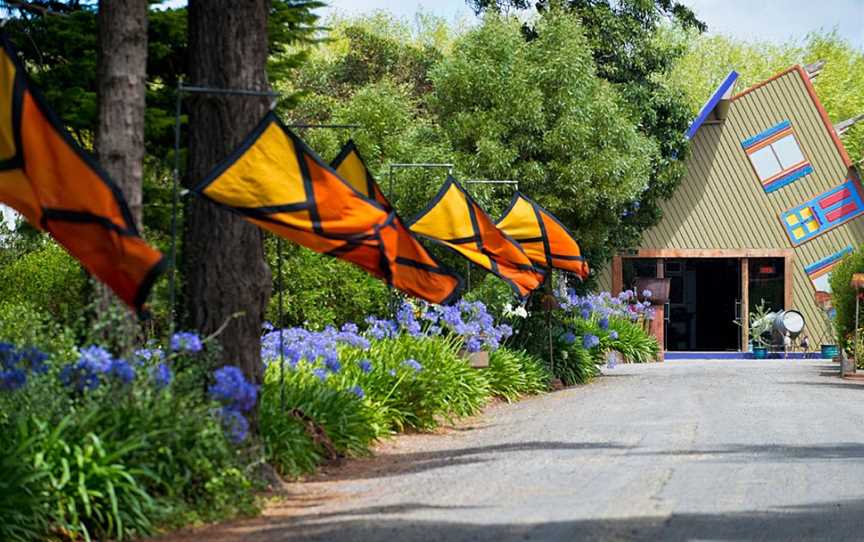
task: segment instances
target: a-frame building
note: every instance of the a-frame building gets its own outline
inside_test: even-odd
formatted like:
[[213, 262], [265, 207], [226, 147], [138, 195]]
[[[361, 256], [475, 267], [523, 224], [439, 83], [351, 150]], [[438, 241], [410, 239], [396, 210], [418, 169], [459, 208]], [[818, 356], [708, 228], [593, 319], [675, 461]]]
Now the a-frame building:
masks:
[[852, 162], [816, 94], [807, 68], [796, 66], [752, 87], [735, 94], [736, 72], [729, 74], [691, 125], [688, 135], [693, 144], [686, 175], [673, 197], [661, 204], [663, 219], [645, 233], [640, 246], [620, 253], [602, 274], [600, 283], [616, 292], [632, 284], [636, 277], [670, 278], [670, 303], [666, 306], [665, 347], [667, 351], [731, 351], [748, 349], [747, 326], [739, 327], [734, 320], [747, 321], [748, 313], [763, 299], [771, 309], [795, 309], [803, 313], [811, 343], [832, 342], [825, 310], [830, 269], [845, 255], [864, 241], [864, 193]]

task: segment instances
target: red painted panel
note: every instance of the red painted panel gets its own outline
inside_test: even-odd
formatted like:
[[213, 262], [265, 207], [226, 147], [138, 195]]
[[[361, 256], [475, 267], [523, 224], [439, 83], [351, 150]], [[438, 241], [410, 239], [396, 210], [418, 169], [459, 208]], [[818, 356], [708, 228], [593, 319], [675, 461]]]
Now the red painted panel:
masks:
[[824, 198], [819, 201], [819, 204], [822, 209], [826, 209], [840, 202], [844, 199], [848, 198], [851, 194], [850, 190], [846, 188], [828, 197]]
[[834, 222], [841, 219], [846, 216], [855, 212], [858, 210], [858, 206], [854, 202], [850, 202], [844, 204], [840, 207], [826, 214], [826, 218], [831, 222]]

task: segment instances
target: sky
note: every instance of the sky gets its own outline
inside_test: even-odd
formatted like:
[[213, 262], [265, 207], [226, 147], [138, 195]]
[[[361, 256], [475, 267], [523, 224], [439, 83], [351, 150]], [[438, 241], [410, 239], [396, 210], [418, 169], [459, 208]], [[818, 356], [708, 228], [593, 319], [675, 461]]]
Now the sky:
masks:
[[[864, 51], [864, 0], [680, 0], [695, 12], [709, 26], [709, 33], [725, 34], [739, 39], [782, 42], [790, 38], [801, 38], [811, 31], [837, 29], [840, 34]], [[399, 16], [411, 18], [419, 10], [445, 17], [449, 20], [463, 17], [472, 18], [473, 14], [464, 0], [324, 0], [330, 5], [322, 10], [322, 14], [337, 13], [347, 15], [379, 10], [389, 11]]]

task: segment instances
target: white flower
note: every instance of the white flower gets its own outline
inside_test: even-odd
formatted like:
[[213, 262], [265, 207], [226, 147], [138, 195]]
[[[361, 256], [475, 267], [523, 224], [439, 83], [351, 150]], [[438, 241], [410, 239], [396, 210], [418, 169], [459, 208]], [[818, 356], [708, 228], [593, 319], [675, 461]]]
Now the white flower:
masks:
[[527, 318], [528, 312], [525, 307], [521, 305], [514, 308], [510, 303], [509, 303], [504, 306], [503, 311], [504, 316], [512, 318], [514, 317], [523, 318]]

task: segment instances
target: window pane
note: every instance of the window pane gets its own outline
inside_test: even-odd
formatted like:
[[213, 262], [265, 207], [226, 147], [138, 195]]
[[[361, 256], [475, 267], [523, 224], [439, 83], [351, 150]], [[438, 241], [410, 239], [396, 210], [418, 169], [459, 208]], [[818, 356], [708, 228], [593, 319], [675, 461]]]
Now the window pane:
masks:
[[749, 154], [751, 160], [760, 179], [765, 180], [780, 172], [782, 169], [770, 147], [770, 145]]
[[784, 170], [789, 168], [805, 160], [805, 159], [793, 135], [791, 134], [777, 141], [771, 145], [780, 161], [781, 165]]

